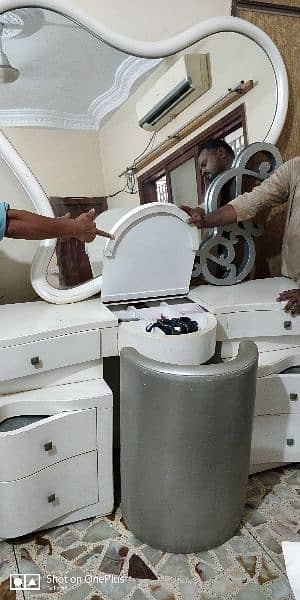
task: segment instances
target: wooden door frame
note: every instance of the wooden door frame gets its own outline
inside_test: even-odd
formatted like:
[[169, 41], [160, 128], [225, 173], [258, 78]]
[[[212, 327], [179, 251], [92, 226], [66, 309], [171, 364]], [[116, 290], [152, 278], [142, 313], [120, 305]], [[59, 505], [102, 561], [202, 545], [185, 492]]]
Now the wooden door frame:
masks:
[[274, 13], [288, 16], [300, 16], [300, 7], [287, 5], [280, 3], [267, 2], [258, 0], [232, 0], [231, 16], [238, 16], [238, 11], [242, 11], [245, 10], [250, 11], [270, 13]]

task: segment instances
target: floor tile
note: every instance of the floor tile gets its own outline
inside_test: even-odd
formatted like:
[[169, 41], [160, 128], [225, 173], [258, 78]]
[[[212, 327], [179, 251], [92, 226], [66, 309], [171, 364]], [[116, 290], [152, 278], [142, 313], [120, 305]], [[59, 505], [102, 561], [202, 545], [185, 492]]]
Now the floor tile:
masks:
[[[292, 600], [293, 596], [286, 576], [281, 547], [282, 539], [299, 539], [299, 521], [300, 479], [298, 466], [292, 466], [252, 476], [249, 481], [247, 500], [243, 522], [237, 534], [221, 546], [212, 550], [186, 555], [170, 554], [149, 546], [136, 538], [126, 527], [119, 508], [109, 517], [91, 519], [31, 535], [15, 541], [14, 546], [20, 573], [36, 573], [41, 575], [43, 594], [28, 593], [24, 596], [26, 600], [172, 600]], [[1, 543], [4, 559], [14, 560], [12, 544]], [[8, 563], [15, 568], [17, 563]]]
[[0, 541], [0, 599], [8, 598], [10, 600], [23, 600], [23, 596], [22, 592], [18, 591], [14, 592], [10, 591], [10, 575], [18, 573], [18, 567], [15, 556], [14, 551], [12, 544], [8, 543], [4, 541]]
[[250, 493], [250, 504], [243, 520], [247, 529], [281, 570], [285, 574], [285, 565], [281, 545], [282, 541], [300, 541], [300, 508], [297, 504], [300, 492], [300, 466], [292, 465], [252, 476], [248, 489], [248, 499]]

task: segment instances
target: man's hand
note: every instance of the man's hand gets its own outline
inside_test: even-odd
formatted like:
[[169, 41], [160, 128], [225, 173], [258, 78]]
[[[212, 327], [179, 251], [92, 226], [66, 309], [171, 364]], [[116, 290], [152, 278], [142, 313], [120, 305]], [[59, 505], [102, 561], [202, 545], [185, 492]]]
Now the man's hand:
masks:
[[188, 214], [190, 218], [187, 222], [192, 225], [194, 225], [201, 229], [207, 227], [206, 223], [205, 222], [205, 214], [204, 210], [199, 207], [195, 208], [189, 207], [191, 206], [181, 205], [180, 208]]
[[200, 229], [217, 227], [232, 224], [237, 222], [237, 216], [235, 210], [230, 203], [212, 212], [205, 213], [203, 209], [199, 207], [195, 208], [189, 206], [183, 205], [179, 207], [186, 212], [190, 217], [188, 223], [192, 225], [196, 225]]
[[73, 220], [68, 213], [61, 217], [54, 218], [41, 216], [30, 212], [21, 210], [9, 209], [7, 212], [7, 219], [6, 236], [11, 238], [35, 240], [50, 239], [57, 238], [63, 240], [74, 238], [84, 242], [90, 242], [94, 240], [97, 235], [109, 238], [114, 240], [114, 236], [102, 230], [98, 230], [94, 221], [95, 217], [95, 210], [93, 209], [86, 213], [83, 213]]
[[294, 289], [286, 291], [280, 293], [277, 299], [278, 302], [287, 301], [287, 303], [284, 309], [286, 312], [290, 312], [293, 316], [294, 315], [300, 314], [300, 289], [298, 288], [299, 289]]
[[74, 219], [72, 224], [73, 228], [73, 233], [72, 237], [79, 239], [80, 241], [89, 242], [93, 241], [97, 235], [100, 236], [109, 238], [114, 240], [114, 236], [102, 230], [98, 230], [94, 221], [95, 217], [95, 210], [91, 209], [88, 213], [83, 213], [75, 219]]

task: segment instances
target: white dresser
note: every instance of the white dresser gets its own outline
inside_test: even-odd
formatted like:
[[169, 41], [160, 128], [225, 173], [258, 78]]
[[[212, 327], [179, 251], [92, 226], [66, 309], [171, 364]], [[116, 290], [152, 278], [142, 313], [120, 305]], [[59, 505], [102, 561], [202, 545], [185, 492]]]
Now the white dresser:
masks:
[[251, 454], [251, 473], [288, 462], [299, 462], [300, 456], [300, 316], [294, 317], [284, 311], [285, 303], [276, 302], [279, 293], [295, 287], [295, 282], [287, 278], [278, 277], [268, 279], [252, 280], [233, 286], [225, 286], [216, 290], [216, 286], [201, 286], [190, 292], [189, 297], [215, 315], [218, 321], [217, 338], [221, 345], [221, 354], [224, 361], [236, 356], [241, 339], [253, 339], [259, 350], [258, 374]]
[[112, 392], [103, 379], [102, 357], [116, 353], [117, 339], [117, 319], [96, 299], [77, 304], [58, 306], [40, 302], [0, 306], [0, 538], [11, 538], [42, 528], [109, 513], [113, 507], [112, 434]]

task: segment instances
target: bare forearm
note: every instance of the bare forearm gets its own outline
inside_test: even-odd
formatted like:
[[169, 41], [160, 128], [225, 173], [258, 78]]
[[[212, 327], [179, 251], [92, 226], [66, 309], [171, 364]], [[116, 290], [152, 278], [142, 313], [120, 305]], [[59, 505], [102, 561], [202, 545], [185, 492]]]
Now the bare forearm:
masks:
[[19, 239], [37, 240], [54, 238], [58, 237], [67, 239], [73, 236], [74, 223], [73, 219], [61, 219], [46, 217], [21, 210], [12, 210], [7, 210], [7, 223], [6, 236]]
[[233, 207], [229, 204], [228, 204], [210, 213], [205, 214], [203, 218], [203, 222], [204, 222], [203, 226], [207, 228], [216, 227], [231, 224], [236, 222], [237, 218], [236, 213]]

